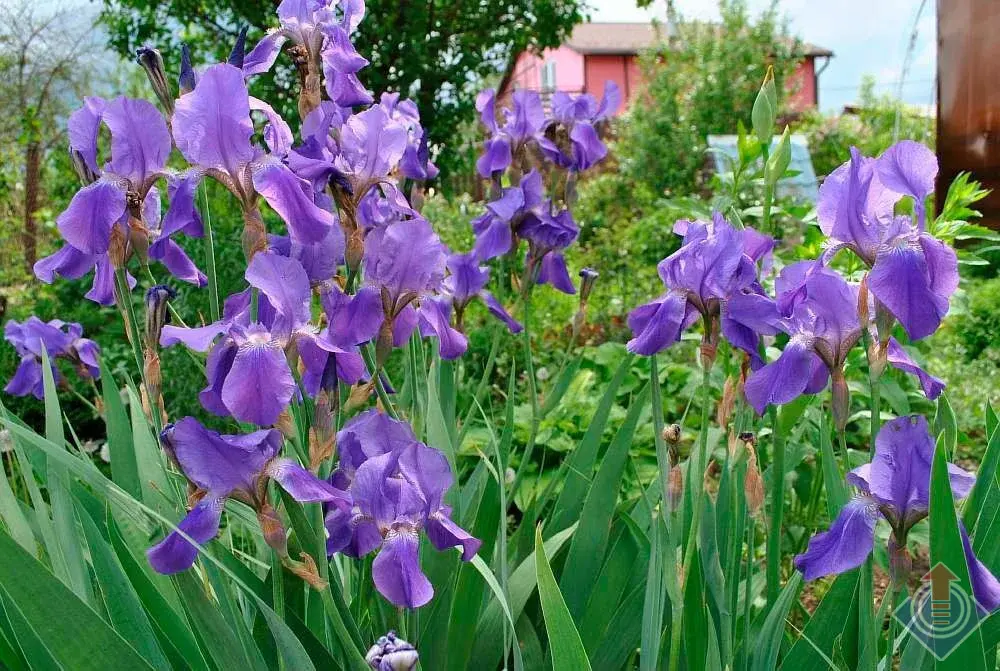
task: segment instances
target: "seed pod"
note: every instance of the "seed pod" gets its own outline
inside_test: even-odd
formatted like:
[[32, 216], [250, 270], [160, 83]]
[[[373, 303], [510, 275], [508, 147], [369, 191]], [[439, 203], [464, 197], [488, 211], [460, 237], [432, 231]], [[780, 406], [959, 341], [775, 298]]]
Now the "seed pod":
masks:
[[667, 490], [668, 504], [671, 510], [677, 510], [682, 500], [683, 494], [683, 476], [680, 467], [675, 465], [670, 470], [668, 475]]

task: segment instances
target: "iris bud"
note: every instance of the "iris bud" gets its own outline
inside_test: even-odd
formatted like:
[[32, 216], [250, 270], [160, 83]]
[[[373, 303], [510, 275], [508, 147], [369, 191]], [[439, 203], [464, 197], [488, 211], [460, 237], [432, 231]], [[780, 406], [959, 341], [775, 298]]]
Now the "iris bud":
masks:
[[227, 61], [231, 65], [242, 70], [245, 56], [245, 47], [247, 31], [247, 26], [244, 25], [239, 32], [237, 39]]
[[181, 65], [179, 79], [179, 93], [182, 95], [189, 93], [195, 89], [196, 81], [194, 70], [191, 61], [190, 48], [186, 45], [182, 45], [181, 56]]
[[416, 666], [419, 656], [412, 644], [396, 636], [395, 631], [390, 631], [387, 635], [379, 638], [366, 654], [365, 659], [371, 668], [377, 671], [412, 671]]
[[136, 58], [147, 74], [154, 92], [168, 114], [173, 114], [173, 97], [170, 91], [165, 72], [163, 59], [159, 51], [152, 47], [144, 46], [136, 50]]
[[145, 325], [146, 345], [148, 349], [155, 350], [158, 346], [163, 326], [169, 323], [168, 306], [168, 301], [176, 297], [176, 292], [167, 285], [154, 285], [147, 290], [145, 298], [146, 314]]

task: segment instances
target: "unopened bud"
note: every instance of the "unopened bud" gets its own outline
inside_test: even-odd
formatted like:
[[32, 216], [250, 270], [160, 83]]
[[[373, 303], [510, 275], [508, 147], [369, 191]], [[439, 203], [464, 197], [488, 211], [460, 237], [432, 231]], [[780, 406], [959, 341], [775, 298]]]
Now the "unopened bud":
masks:
[[835, 426], [838, 432], [843, 432], [846, 427], [848, 420], [850, 408], [850, 394], [844, 374], [843, 370], [839, 369], [832, 373], [832, 410]]
[[233, 48], [227, 60], [228, 64], [240, 69], [244, 68], [243, 67], [245, 56], [245, 46], [248, 27], [245, 24], [241, 29]]
[[184, 95], [193, 91], [196, 85], [196, 79], [191, 60], [190, 48], [186, 44], [181, 47], [181, 64], [179, 78], [179, 94]]
[[155, 285], [148, 289], [145, 296], [146, 317], [145, 324], [146, 347], [150, 350], [157, 350], [163, 326], [169, 323], [168, 301], [176, 297], [176, 292], [167, 285]]
[[266, 543], [280, 554], [278, 555], [283, 557], [287, 555], [287, 535], [285, 529], [277, 512], [270, 504], [265, 503], [261, 509], [257, 511], [257, 515], [263, 534]]
[[416, 668], [419, 656], [415, 648], [408, 642], [396, 636], [395, 632], [390, 631], [386, 636], [382, 636], [366, 653], [365, 660], [371, 668], [377, 671], [411, 671]]
[[99, 178], [93, 170], [87, 163], [81, 152], [75, 148], [70, 150], [71, 161], [75, 172], [84, 186], [94, 183]]
[[586, 304], [593, 289], [595, 283], [599, 275], [598, 271], [588, 267], [586, 267], [580, 270], [579, 274], [581, 278], [580, 293], [580, 303], [584, 305]]
[[169, 115], [173, 113], [173, 99], [166, 76], [163, 58], [158, 50], [149, 46], [143, 46], [136, 50], [136, 59], [146, 73], [155, 94]]

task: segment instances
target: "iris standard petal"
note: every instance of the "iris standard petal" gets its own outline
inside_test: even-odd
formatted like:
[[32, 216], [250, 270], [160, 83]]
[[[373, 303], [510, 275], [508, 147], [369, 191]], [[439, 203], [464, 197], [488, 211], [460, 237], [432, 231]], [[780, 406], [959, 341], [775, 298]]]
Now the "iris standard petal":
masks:
[[255, 156], [251, 140], [253, 125], [250, 117], [249, 96], [242, 71], [232, 65], [218, 64], [203, 71], [194, 90], [181, 96], [176, 102], [172, 122], [173, 137], [179, 150], [190, 163], [207, 168], [219, 169], [234, 176], [241, 166], [247, 164]]

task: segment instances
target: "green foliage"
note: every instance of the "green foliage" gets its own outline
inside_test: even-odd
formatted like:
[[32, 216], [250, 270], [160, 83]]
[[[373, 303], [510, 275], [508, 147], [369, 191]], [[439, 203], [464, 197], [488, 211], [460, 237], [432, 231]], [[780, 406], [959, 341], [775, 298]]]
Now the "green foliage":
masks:
[[855, 146], [866, 156], [877, 156], [899, 139], [911, 139], [921, 142], [933, 148], [935, 140], [935, 119], [889, 94], [876, 94], [874, 90], [875, 79], [867, 75], [862, 81], [856, 108], [849, 113], [839, 113], [829, 116], [814, 110], [808, 111], [796, 126], [794, 131], [804, 133], [809, 137], [809, 148], [814, 168], [818, 176], [825, 176], [845, 161], [850, 147]]
[[[774, 1], [757, 17], [752, 17], [744, 0], [719, 0], [721, 24], [709, 24], [679, 19], [676, 24], [676, 36], [646, 53], [642, 60], [646, 89], [631, 110], [627, 128], [617, 149], [624, 174], [635, 183], [645, 185], [658, 194], [666, 191], [683, 194], [694, 192], [702, 183], [700, 172], [705, 159], [706, 137], [710, 134], [730, 134], [735, 132], [735, 120], [749, 120], [766, 70], [764, 63], [770, 63], [774, 72], [773, 97], [768, 97], [768, 104], [780, 108], [786, 80], [795, 68], [798, 45], [788, 34]], [[769, 110], [768, 118], [773, 121], [775, 110]]]
[[[447, 175], [468, 160], [454, 140], [461, 125], [473, 116], [475, 96], [484, 80], [492, 79], [522, 50], [558, 46], [572, 28], [584, 18], [585, 4], [580, 0], [511, 0], [484, 2], [477, 0], [433, 0], [421, 3], [403, 3], [392, 0], [368, 0], [363, 29], [352, 38], [358, 51], [371, 61], [360, 74], [362, 82], [372, 91], [395, 91], [416, 101], [432, 147], [440, 153], [436, 160]], [[138, 46], [151, 43], [163, 51], [169, 73], [178, 71], [181, 42], [191, 45], [197, 63], [224, 60], [241, 26], [248, 25], [251, 45], [276, 24], [273, 0], [199, 0], [165, 3], [155, 0], [104, 0], [101, 18], [109, 33], [110, 44], [124, 57], [130, 57]], [[296, 75], [287, 62], [271, 73], [253, 80], [254, 95], [269, 101], [287, 119], [296, 118], [295, 99], [288, 94]]]

